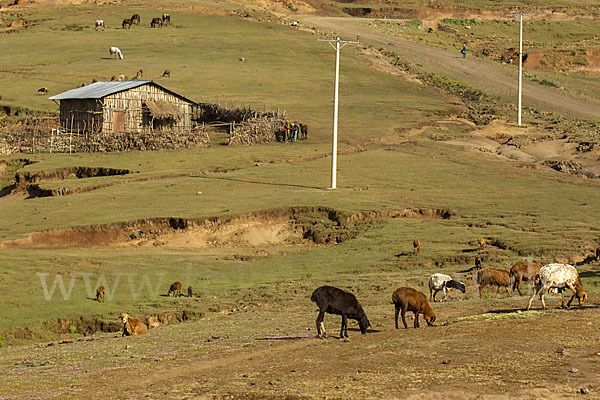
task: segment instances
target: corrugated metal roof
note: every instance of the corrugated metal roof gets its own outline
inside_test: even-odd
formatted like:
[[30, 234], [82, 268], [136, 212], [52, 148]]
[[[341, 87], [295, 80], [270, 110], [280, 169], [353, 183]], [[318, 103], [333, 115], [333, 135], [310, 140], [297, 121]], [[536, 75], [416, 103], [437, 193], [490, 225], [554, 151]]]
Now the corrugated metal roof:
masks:
[[109, 95], [140, 86], [153, 82], [149, 80], [135, 80], [131, 81], [103, 81], [90, 84], [80, 88], [73, 89], [51, 97], [49, 99], [53, 100], [74, 99], [98, 99]]

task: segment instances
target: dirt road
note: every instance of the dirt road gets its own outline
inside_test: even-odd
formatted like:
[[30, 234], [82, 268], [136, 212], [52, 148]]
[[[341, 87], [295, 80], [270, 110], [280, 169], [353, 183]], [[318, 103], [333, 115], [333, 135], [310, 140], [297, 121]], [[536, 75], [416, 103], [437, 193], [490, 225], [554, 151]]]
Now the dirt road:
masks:
[[[454, 52], [428, 46], [400, 38], [389, 36], [365, 25], [369, 19], [359, 18], [329, 17], [307, 16], [301, 19], [307, 26], [316, 26], [327, 31], [333, 31], [342, 36], [352, 39], [359, 33], [361, 42], [383, 47], [389, 51], [394, 51], [404, 60], [413, 64], [422, 64], [422, 71], [442, 74], [482, 90], [489, 95], [496, 97], [500, 96], [505, 101], [517, 104], [517, 71], [512, 68], [490, 61], [472, 57], [463, 58], [458, 49]], [[537, 83], [523, 79], [523, 104], [542, 110], [554, 112], [578, 118], [592, 120], [600, 120], [600, 104], [591, 101], [583, 98], [576, 98], [565, 93], [559, 89], [542, 86]]]

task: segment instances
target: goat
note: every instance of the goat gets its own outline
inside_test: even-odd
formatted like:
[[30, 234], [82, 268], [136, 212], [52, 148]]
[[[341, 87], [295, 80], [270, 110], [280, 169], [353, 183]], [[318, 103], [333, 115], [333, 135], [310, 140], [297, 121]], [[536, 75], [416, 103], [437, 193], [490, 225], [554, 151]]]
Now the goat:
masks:
[[447, 294], [448, 288], [453, 288], [465, 293], [465, 285], [461, 282], [455, 280], [450, 276], [440, 273], [436, 273], [431, 276], [429, 282], [430, 297], [430, 301], [436, 302], [436, 295], [441, 289], [444, 294], [443, 300], [447, 300]]
[[111, 47], [110, 46], [109, 52], [110, 56], [114, 56], [113, 55], [117, 56], [121, 59], [123, 59], [123, 56], [121, 50], [117, 47], [113, 47], [115, 46]]
[[129, 336], [143, 334], [147, 332], [147, 328], [145, 324], [139, 319], [130, 317], [128, 314], [123, 313], [120, 317], [124, 325], [123, 330], [122, 336]]
[[169, 23], [171, 22], [170, 18], [170, 14], [163, 13], [162, 18], [162, 23], [164, 24]]
[[106, 291], [105, 287], [103, 286], [99, 286], [96, 291], [96, 300], [99, 302], [104, 302]]
[[175, 282], [171, 284], [167, 294], [167, 296], [171, 296], [171, 293], [173, 293], [173, 297], [177, 297], [181, 296], [181, 292], [182, 284], [178, 281]]
[[432, 308], [427, 300], [426, 295], [414, 289], [407, 287], [400, 287], [393, 292], [392, 301], [395, 306], [395, 325], [396, 329], [399, 329], [398, 322], [398, 314], [401, 313], [402, 321], [405, 329], [409, 329], [408, 328], [405, 318], [406, 311], [413, 311], [415, 315], [414, 318], [414, 328], [419, 328], [419, 314], [423, 314], [426, 322], [429, 326], [433, 326], [436, 318]]
[[413, 242], [414, 254], [415, 256], [419, 254], [421, 245], [419, 239], [414, 239]]
[[325, 313], [340, 315], [342, 316], [342, 321], [340, 335], [340, 339], [348, 338], [347, 329], [347, 319], [357, 320], [362, 334], [367, 333], [367, 328], [371, 326], [366, 314], [354, 295], [337, 288], [329, 286], [321, 286], [314, 291], [311, 296], [311, 301], [315, 302], [319, 308], [319, 313], [316, 321], [317, 333], [317, 337], [327, 337], [323, 322]]
[[568, 264], [549, 264], [540, 268], [535, 276], [527, 309], [529, 310], [536, 294], [539, 293], [544, 311], [546, 308], [544, 297], [545, 293], [550, 289], [557, 288], [561, 293], [561, 308], [564, 308], [564, 289], [568, 287], [573, 293], [566, 306], [569, 307], [576, 296], [581, 307], [587, 297], [587, 294], [583, 287], [582, 283], [576, 268]]
[[476, 256], [475, 261], [475, 268], [477, 269], [481, 269], [482, 267], [482, 258], [480, 256]]
[[126, 25], [128, 29], [130, 29], [132, 24], [132, 20], [130, 19], [123, 19], [122, 24], [122, 29], [125, 29]]
[[139, 14], [135, 13], [136, 14], [133, 14], [130, 20], [131, 20], [132, 24], [137, 24], [139, 25], [141, 21], [141, 18]]
[[170, 69], [166, 69], [163, 73], [163, 75], [161, 76], [166, 77], [170, 77], [171, 72]]
[[41, 87], [43, 88], [39, 88], [37, 91], [37, 92], [42, 94], [46, 94], [48, 93], [48, 89], [45, 87]]
[[151, 28], [156, 28], [154, 27], [162, 28], [163, 23], [161, 18], [153, 18], [151, 22]]
[[97, 31], [100, 26], [104, 32], [105, 28], [105, 25], [103, 20], [96, 20], [95, 23], [95, 30]]
[[477, 241], [478, 250], [483, 250], [486, 246], [487, 244], [485, 238], [481, 237], [479, 237]]
[[483, 289], [489, 285], [493, 286], [497, 286], [497, 292], [495, 297], [497, 298], [501, 287], [505, 287], [508, 294], [512, 297], [512, 294], [509, 290], [511, 283], [510, 271], [505, 269], [485, 268], [486, 269], [479, 270], [477, 274], [477, 282], [479, 285], [479, 289], [480, 299], [484, 298], [483, 297]]
[[189, 298], [193, 297], [192, 288], [192, 286], [189, 286], [187, 289], [187, 293], [188, 297], [191, 297]]
[[512, 266], [510, 270], [511, 280], [512, 278], [514, 282], [512, 287], [512, 291], [517, 290], [520, 296], [524, 296], [520, 288], [522, 281], [531, 281], [542, 266], [542, 264], [525, 261], [519, 261]]

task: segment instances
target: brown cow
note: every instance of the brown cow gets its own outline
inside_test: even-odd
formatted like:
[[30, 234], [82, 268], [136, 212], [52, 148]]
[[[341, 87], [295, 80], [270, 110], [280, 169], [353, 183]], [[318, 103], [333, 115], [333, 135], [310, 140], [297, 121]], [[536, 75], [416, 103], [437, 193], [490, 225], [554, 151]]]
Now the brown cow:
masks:
[[420, 244], [420, 240], [418, 239], [414, 239], [413, 242], [414, 254], [417, 255], [419, 254], [421, 245]]
[[106, 290], [104, 286], [100, 286], [97, 288], [96, 295], [96, 300], [99, 302], [104, 302]]
[[171, 296], [172, 292], [173, 293], [173, 297], [177, 297], [181, 296], [181, 291], [182, 285], [180, 282], [176, 281], [177, 282], [172, 283], [168, 291], [168, 292], [167, 296]]
[[524, 296], [520, 288], [522, 281], [532, 281], [536, 274], [542, 266], [542, 264], [525, 261], [519, 261], [512, 266], [510, 270], [511, 279], [515, 280], [514, 281], [512, 289], [513, 293], [516, 288], [520, 296]]
[[166, 77], [170, 77], [171, 72], [170, 69], [166, 69], [163, 73], [163, 75], [161, 76]]

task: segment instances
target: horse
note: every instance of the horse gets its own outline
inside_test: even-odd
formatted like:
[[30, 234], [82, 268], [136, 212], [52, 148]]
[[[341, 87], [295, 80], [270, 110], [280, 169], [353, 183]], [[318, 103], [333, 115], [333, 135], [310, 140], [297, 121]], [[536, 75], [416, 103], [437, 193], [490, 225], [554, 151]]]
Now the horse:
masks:
[[125, 29], [126, 25], [130, 30], [132, 24], [132, 20], [130, 19], [124, 19], [122, 22], [122, 29]]
[[121, 50], [117, 47], [113, 47], [115, 46], [111, 47], [110, 46], [109, 52], [110, 56], [114, 56], [113, 55], [117, 56], [117, 54], [120, 59], [123, 59], [123, 56]]
[[95, 23], [95, 30], [97, 31], [100, 26], [104, 32], [105, 28], [105, 25], [103, 20], [96, 20]]
[[157, 18], [153, 18], [151, 22], [151, 28], [153, 28], [157, 27], [162, 28], [163, 22], [161, 18], [155, 17]]
[[141, 21], [141, 18], [139, 14], [136, 13], [132, 15], [131, 20], [132, 24], [137, 24], [139, 25]]

